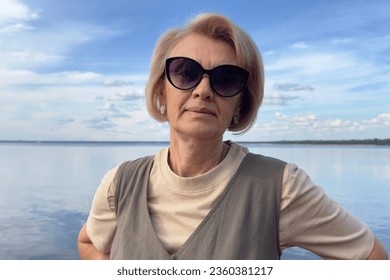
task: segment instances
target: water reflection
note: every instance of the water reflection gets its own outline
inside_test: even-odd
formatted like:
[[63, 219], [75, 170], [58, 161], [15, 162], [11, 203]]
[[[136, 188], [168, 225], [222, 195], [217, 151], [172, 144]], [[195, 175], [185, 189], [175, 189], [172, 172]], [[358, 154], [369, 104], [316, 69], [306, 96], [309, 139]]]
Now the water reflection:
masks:
[[[9, 145], [0, 144], [0, 177], [2, 181], [0, 201], [1, 208], [0, 217], [0, 259], [78, 259], [77, 246], [76, 242], [79, 229], [85, 221], [96, 188], [105, 172], [122, 161], [153, 154], [164, 145], [137, 145], [131, 146], [117, 145]], [[314, 181], [323, 187], [330, 196], [340, 203], [350, 212], [371, 227], [390, 252], [390, 204], [387, 200], [390, 196], [390, 149], [377, 147], [298, 146], [276, 145], [250, 145], [249, 149], [253, 152], [275, 157], [297, 164], [308, 172]], [[284, 252], [282, 259], [317, 259], [318, 257], [302, 249], [292, 248]]]
[[59, 260], [78, 259], [77, 245], [76, 242], [79, 229], [86, 219], [87, 214], [84, 212], [74, 212], [66, 210], [62, 211], [44, 212], [32, 209], [29, 213], [24, 213], [24, 215], [19, 217], [2, 218], [0, 228], [2, 237], [0, 241], [0, 259], [38, 260], [50, 260], [54, 259]]

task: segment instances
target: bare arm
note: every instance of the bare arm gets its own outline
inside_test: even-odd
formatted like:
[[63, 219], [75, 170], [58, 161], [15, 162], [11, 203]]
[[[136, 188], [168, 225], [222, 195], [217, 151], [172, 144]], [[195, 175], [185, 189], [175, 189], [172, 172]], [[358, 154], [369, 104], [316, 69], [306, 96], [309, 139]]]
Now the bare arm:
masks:
[[78, 249], [80, 257], [80, 259], [85, 260], [105, 260], [109, 259], [109, 254], [104, 253], [97, 250], [90, 239], [86, 231], [86, 225], [83, 225], [83, 226], [80, 231], [78, 238]]
[[367, 259], [368, 260], [386, 260], [389, 258], [385, 249], [378, 239], [375, 236], [375, 240], [373, 249]]

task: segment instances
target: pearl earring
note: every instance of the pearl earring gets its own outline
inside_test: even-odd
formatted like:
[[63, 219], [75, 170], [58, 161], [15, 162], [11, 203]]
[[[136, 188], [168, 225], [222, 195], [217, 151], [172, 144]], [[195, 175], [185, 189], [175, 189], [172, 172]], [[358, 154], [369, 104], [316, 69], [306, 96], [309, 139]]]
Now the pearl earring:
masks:
[[162, 115], [166, 115], [166, 107], [163, 105], [161, 105], [159, 109], [159, 111], [161, 114]]
[[236, 113], [236, 115], [234, 115], [233, 119], [233, 123], [234, 125], [238, 125], [239, 123], [239, 117]]

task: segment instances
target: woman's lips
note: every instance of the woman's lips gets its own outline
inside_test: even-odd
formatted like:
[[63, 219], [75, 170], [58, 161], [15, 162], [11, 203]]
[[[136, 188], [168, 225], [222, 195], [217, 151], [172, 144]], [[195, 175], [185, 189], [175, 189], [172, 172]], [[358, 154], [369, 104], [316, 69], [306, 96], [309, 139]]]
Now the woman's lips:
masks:
[[203, 107], [188, 107], [190, 108], [185, 108], [187, 109], [185, 110], [190, 112], [202, 114], [215, 115], [215, 113], [213, 111]]

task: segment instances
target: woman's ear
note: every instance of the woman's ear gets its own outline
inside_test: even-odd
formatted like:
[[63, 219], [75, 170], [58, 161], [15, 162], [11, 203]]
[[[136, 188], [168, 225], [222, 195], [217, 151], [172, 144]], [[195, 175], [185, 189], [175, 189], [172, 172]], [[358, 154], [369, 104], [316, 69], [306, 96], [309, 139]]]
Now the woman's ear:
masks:
[[238, 105], [234, 112], [231, 124], [231, 126], [235, 126], [239, 124], [240, 120], [240, 115], [241, 105], [240, 107], [241, 101], [239, 101]]
[[161, 114], [161, 120], [166, 120], [166, 114], [167, 110], [166, 103], [165, 86], [164, 79], [160, 79], [159, 83], [158, 81], [158, 86], [156, 90], [156, 107], [157, 111]]

